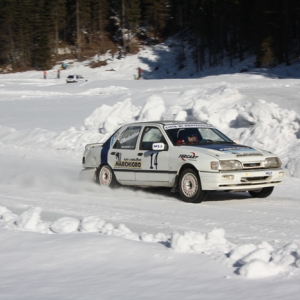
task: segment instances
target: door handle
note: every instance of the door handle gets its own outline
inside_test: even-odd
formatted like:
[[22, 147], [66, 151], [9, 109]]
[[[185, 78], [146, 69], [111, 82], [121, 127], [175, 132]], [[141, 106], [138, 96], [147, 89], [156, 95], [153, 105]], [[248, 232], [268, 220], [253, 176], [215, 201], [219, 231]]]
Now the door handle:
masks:
[[143, 155], [143, 153], [139, 153], [136, 155], [141, 156]]
[[109, 153], [112, 155], [113, 155], [117, 154], [114, 152]]

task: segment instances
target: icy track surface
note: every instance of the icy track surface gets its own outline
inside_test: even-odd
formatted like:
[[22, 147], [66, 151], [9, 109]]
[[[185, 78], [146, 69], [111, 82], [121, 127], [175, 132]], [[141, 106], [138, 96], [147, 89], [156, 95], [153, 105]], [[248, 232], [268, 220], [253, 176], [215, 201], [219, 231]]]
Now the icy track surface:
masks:
[[[111, 62], [106, 69], [90, 69], [77, 63], [64, 72], [60, 80], [54, 78], [55, 70], [48, 72], [48, 80], [43, 80], [38, 72], [0, 75], [0, 232], [1, 238], [0, 263], [2, 271], [0, 277], [0, 299], [225, 299], [299, 299], [300, 257], [300, 149], [299, 140], [300, 108], [298, 101], [300, 90], [299, 79], [270, 79], [258, 74], [240, 74], [213, 76], [200, 79], [132, 80], [138, 66], [147, 69], [136, 57], [129, 57], [126, 62]], [[206, 202], [196, 205], [184, 203], [167, 189], [143, 189], [121, 188], [112, 191], [79, 179], [84, 144], [103, 141], [123, 123], [159, 119], [197, 120], [209, 122], [235, 140], [248, 145], [265, 149], [280, 155], [287, 172], [287, 180], [267, 199], [255, 199], [244, 193], [211, 193]], [[72, 73], [83, 74], [89, 81], [76, 84], [65, 84], [65, 78]], [[139, 54], [155, 61], [154, 53], [145, 51]]]

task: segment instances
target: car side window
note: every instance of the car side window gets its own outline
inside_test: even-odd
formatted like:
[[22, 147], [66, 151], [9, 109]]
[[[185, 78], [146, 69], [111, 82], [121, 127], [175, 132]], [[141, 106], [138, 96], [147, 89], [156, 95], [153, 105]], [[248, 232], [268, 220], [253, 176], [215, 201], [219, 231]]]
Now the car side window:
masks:
[[140, 150], [152, 150], [152, 144], [155, 143], [162, 143], [167, 144], [167, 143], [162, 133], [159, 128], [155, 127], [145, 127], [145, 128], [142, 135], [140, 146]]
[[141, 129], [141, 126], [131, 126], [126, 129], [126, 130], [122, 132], [120, 136], [117, 140], [113, 148], [116, 149], [135, 149], [137, 140]]

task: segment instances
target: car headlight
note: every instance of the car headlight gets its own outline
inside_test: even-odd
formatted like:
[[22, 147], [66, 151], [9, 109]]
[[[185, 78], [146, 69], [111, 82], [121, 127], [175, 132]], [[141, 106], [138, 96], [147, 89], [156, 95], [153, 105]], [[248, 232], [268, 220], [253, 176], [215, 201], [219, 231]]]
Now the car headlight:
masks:
[[242, 169], [242, 166], [240, 162], [236, 160], [222, 160], [224, 161], [215, 162], [211, 162], [211, 169], [214, 170], [237, 170]]
[[275, 157], [273, 157], [269, 158], [265, 159], [265, 160], [264, 164], [265, 168], [277, 168], [281, 167], [282, 164], [279, 158]]

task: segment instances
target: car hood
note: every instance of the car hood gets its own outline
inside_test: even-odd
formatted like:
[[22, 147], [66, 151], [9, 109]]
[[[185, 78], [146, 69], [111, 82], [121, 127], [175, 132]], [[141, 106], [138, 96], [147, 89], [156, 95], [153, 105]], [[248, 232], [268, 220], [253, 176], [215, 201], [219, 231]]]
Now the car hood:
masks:
[[219, 144], [213, 143], [209, 144], [200, 145], [184, 146], [180, 146], [181, 150], [185, 150], [204, 153], [221, 158], [226, 157], [226, 159], [241, 158], [245, 157], [249, 158], [251, 157], [268, 156], [272, 156], [272, 154], [266, 151], [257, 149], [247, 146], [238, 144], [226, 143]]

